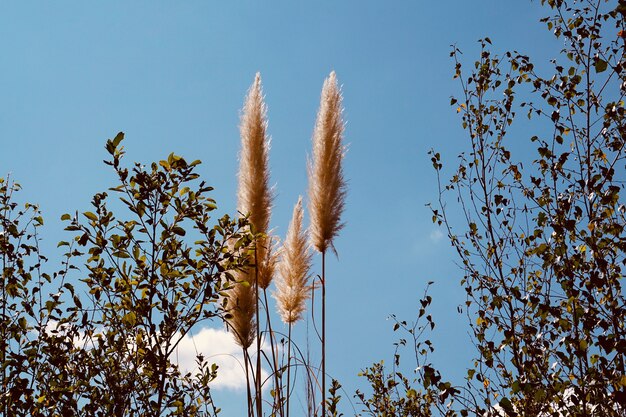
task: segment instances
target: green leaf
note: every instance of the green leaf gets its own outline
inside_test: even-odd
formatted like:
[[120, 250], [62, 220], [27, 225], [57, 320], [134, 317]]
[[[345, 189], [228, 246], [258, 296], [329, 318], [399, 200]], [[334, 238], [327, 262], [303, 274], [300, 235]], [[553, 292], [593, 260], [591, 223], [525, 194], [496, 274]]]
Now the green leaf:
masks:
[[86, 245], [89, 239], [89, 235], [86, 233], [82, 234], [77, 240], [77, 243], [82, 246]]
[[133, 312], [129, 312], [122, 317], [122, 323], [129, 327], [134, 327], [137, 321], [137, 317], [135, 313]]
[[514, 414], [514, 410], [513, 406], [508, 398], [504, 397], [500, 400], [499, 404], [507, 413], [508, 414]]
[[186, 232], [182, 227], [178, 226], [174, 226], [172, 229], [172, 232], [180, 236], [185, 236]]
[[607, 69], [608, 65], [606, 61], [602, 60], [601, 58], [597, 58], [595, 62], [595, 69], [597, 73], [599, 73], [603, 72]]
[[94, 213], [90, 212], [85, 212], [82, 214], [90, 220], [95, 221], [97, 220], [97, 216]]
[[511, 388], [513, 393], [514, 394], [515, 394], [521, 391], [522, 388], [519, 382], [520, 381], [516, 381], [518, 380], [514, 381]]
[[163, 160], [161, 160], [160, 162], [159, 160], [159, 165], [161, 165], [165, 170], [169, 172], [171, 169], [170, 165], [167, 161]]
[[19, 325], [22, 330], [27, 330], [28, 325], [27, 321], [25, 317], [20, 317], [18, 321]]
[[61, 220], [64, 221], [70, 220], [71, 218], [71, 216], [70, 215], [66, 213], [61, 216]]
[[115, 137], [113, 140], [113, 144], [116, 148], [124, 138], [124, 134], [123, 132], [119, 132]]

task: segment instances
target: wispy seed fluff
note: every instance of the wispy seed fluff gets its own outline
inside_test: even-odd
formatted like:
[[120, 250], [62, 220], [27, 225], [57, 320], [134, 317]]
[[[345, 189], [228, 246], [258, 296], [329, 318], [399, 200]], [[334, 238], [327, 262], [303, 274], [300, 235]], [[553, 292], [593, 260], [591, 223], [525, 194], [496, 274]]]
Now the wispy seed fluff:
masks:
[[300, 197], [294, 208], [291, 222], [288, 229], [286, 238], [281, 251], [281, 260], [278, 265], [279, 277], [276, 282], [276, 291], [274, 295], [277, 301], [278, 311], [284, 323], [290, 324], [300, 320], [305, 309], [305, 302], [309, 295], [309, 273], [312, 255], [309, 249], [307, 238], [302, 226], [303, 216], [302, 197]]
[[[241, 114], [240, 127], [241, 142], [238, 197], [238, 211], [247, 216], [254, 233], [266, 233], [269, 225], [272, 201], [273, 197], [269, 185], [269, 170], [268, 166], [269, 140], [266, 135], [267, 122], [266, 109], [263, 99], [260, 74], [257, 73], [254, 81], [248, 91]], [[256, 326], [255, 317], [256, 297], [255, 284], [256, 274], [253, 266], [234, 275], [237, 281], [232, 291], [229, 304], [231, 316], [227, 321], [235, 336], [235, 341], [244, 348], [249, 347], [255, 336]], [[272, 279], [275, 262], [271, 249], [270, 239], [264, 238], [256, 240], [256, 258], [260, 288], [266, 288]], [[252, 265], [256, 259], [250, 259]]]
[[256, 332], [255, 307], [256, 294], [253, 282], [244, 281], [249, 274], [240, 272], [234, 275], [237, 281], [238, 281], [230, 291], [228, 308], [230, 315], [227, 321], [229, 329], [233, 332], [235, 342], [245, 350], [251, 345], [255, 338]]
[[[245, 215], [249, 215], [249, 220], [254, 232], [268, 235], [273, 195], [272, 191], [269, 185], [269, 157], [270, 141], [266, 133], [267, 123], [267, 110], [263, 98], [260, 73], [257, 73], [254, 82], [249, 90], [243, 106], [240, 124], [241, 145], [238, 198], [238, 210]], [[256, 260], [259, 276], [259, 287], [264, 289], [268, 287], [273, 277], [275, 266], [275, 257], [272, 245], [272, 240], [267, 236], [256, 241]]]
[[342, 95], [337, 83], [334, 70], [325, 81], [322, 89], [320, 106], [313, 135], [313, 145], [312, 158], [309, 162], [308, 168], [309, 176], [309, 209], [311, 221], [310, 232], [313, 246], [320, 252], [325, 252], [329, 247], [334, 249], [332, 241], [344, 225], [339, 221], [344, 208], [346, 193], [346, 186], [342, 170], [342, 160], [345, 152], [345, 148], [342, 143], [344, 124], [342, 117]]

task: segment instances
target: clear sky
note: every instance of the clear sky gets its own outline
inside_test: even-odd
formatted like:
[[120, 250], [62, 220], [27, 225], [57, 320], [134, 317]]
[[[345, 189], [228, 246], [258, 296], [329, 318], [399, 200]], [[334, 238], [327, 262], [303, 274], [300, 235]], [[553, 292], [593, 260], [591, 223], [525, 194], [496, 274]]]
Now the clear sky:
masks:
[[[536, 1], [468, 0], [424, 1], [409, 0], [225, 1], [59, 1], [55, 2], [7, 1], [0, 4], [0, 176], [10, 173], [24, 187], [20, 199], [40, 203], [46, 222], [43, 248], [54, 258], [56, 242], [68, 238], [59, 219], [62, 213], [87, 210], [92, 195], [114, 185], [114, 176], [101, 162], [106, 156], [103, 143], [120, 131], [126, 132], [127, 161], [152, 162], [174, 152], [191, 160], [202, 159], [199, 173], [215, 190], [220, 213], [235, 212], [239, 108], [257, 70], [261, 73], [269, 112], [272, 181], [278, 191], [271, 225], [281, 237], [285, 234], [294, 203], [307, 187], [305, 164], [323, 80], [334, 69], [343, 88], [346, 126], [345, 140], [349, 147], [344, 166], [349, 188], [345, 216], [346, 226], [335, 243], [340, 257], [328, 261], [328, 371], [345, 386], [344, 411], [350, 416], [352, 394], [366, 382], [356, 377], [359, 370], [380, 359], [391, 359], [395, 339], [388, 316], [392, 313], [409, 320], [415, 317], [417, 302], [428, 281], [433, 281], [433, 315], [438, 325], [433, 336], [438, 350], [435, 360], [450, 377], [460, 379], [471, 353], [465, 317], [455, 310], [464, 300], [459, 283], [461, 276], [446, 238], [431, 222], [426, 203], [437, 200], [436, 179], [426, 152], [431, 148], [439, 149], [448, 162], [468, 145], [457, 114], [449, 104], [450, 96], [460, 92], [449, 56], [451, 43], [463, 49], [466, 66], [475, 61], [478, 38], [490, 36], [495, 50], [516, 49], [540, 60], [555, 55], [560, 47], [538, 21], [545, 12]], [[240, 415], [244, 402], [243, 391], [223, 384], [215, 393], [225, 416]]]

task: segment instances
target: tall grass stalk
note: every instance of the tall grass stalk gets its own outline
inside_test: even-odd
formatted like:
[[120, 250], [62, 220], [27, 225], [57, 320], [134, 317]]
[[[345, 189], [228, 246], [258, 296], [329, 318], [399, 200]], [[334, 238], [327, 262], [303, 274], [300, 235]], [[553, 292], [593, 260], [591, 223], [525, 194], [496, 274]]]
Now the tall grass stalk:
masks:
[[263, 98], [260, 73], [257, 73], [254, 81], [247, 93], [242, 111], [240, 125], [241, 146], [239, 176], [238, 201], [238, 209], [240, 213], [248, 215], [251, 228], [256, 236], [254, 248], [254, 274], [256, 333], [256, 345], [257, 355], [255, 379], [256, 409], [258, 417], [262, 416], [261, 350], [261, 336], [259, 322], [259, 288], [267, 288], [273, 273], [273, 267], [271, 262], [267, 262], [269, 248], [267, 235], [273, 197], [269, 184], [269, 139], [266, 134], [267, 122], [267, 110]]
[[308, 297], [310, 270], [312, 258], [310, 251], [306, 233], [303, 229], [303, 216], [302, 197], [299, 197], [294, 209], [285, 240], [281, 250], [281, 260], [278, 268], [280, 273], [276, 283], [276, 291], [274, 295], [277, 301], [277, 308], [283, 322], [288, 325], [287, 385], [287, 394], [286, 403], [287, 417], [289, 414], [290, 390], [291, 376], [290, 372], [291, 360], [291, 338], [292, 326], [298, 321], [302, 319], [302, 314], [305, 309], [306, 301]]
[[[259, 286], [263, 291], [263, 305], [265, 310], [267, 330], [269, 337], [271, 356], [271, 364], [273, 371], [274, 388], [275, 392], [273, 398], [273, 410], [283, 417], [284, 413], [281, 406], [283, 401], [282, 390], [278, 368], [277, 347], [274, 332], [272, 326], [268, 301], [267, 290], [273, 278], [276, 268], [277, 258], [273, 236], [264, 236], [260, 241], [267, 245], [262, 252], [266, 258], [259, 261]], [[258, 302], [260, 305], [260, 292]]]
[[342, 117], [342, 97], [334, 70], [325, 81], [322, 90], [320, 104], [313, 136], [313, 147], [312, 158], [309, 163], [309, 209], [311, 221], [310, 232], [313, 245], [322, 255], [322, 267], [321, 280], [322, 302], [321, 310], [322, 324], [321, 349], [322, 416], [326, 417], [326, 284], [325, 257], [327, 249], [331, 248], [336, 254], [333, 241], [343, 226], [341, 222], [341, 215], [345, 204], [346, 186], [342, 170], [342, 160], [346, 149], [342, 143], [344, 128], [344, 123]]
[[262, 417], [262, 393], [261, 370], [262, 369], [261, 362], [261, 345], [260, 326], [259, 322], [260, 318], [259, 309], [259, 279], [258, 256], [258, 252], [255, 247], [255, 295], [256, 293], [255, 302], [255, 314], [257, 319], [256, 336], [257, 353], [256, 358], [256, 368], [255, 389], [256, 399], [257, 417]]
[[286, 365], [287, 373], [287, 378], [286, 391], [287, 395], [286, 400], [286, 417], [289, 417], [290, 406], [291, 388], [291, 356], [292, 334], [292, 329], [293, 323], [288, 323], [288, 336], [287, 359], [287, 367]]
[[271, 355], [273, 370], [275, 390], [274, 401], [274, 410], [282, 416], [284, 415], [283, 406], [283, 402], [284, 398], [282, 392], [282, 383], [281, 385], [278, 369], [277, 346], [275, 340], [274, 333], [272, 328], [266, 288], [264, 288], [263, 293], [265, 304], [266, 318], [268, 327], [270, 342]]
[[250, 360], [248, 350], [247, 348], [243, 348], [243, 353], [245, 369], [246, 383], [247, 403], [248, 417], [253, 417], [253, 401], [251, 391], [249, 373], [249, 362]]
[[[260, 74], [256, 74], [254, 81], [247, 93], [242, 110], [240, 126], [241, 142], [238, 199], [238, 211], [248, 217], [250, 228], [255, 236], [254, 249], [249, 255], [254, 266], [242, 271], [233, 291], [236, 300], [233, 317], [229, 318], [229, 328], [233, 329], [236, 341], [244, 350], [246, 378], [248, 390], [248, 416], [262, 417], [263, 409], [261, 370], [261, 358], [263, 354], [273, 368], [274, 392], [272, 415], [289, 416], [290, 410], [293, 324], [302, 318], [309, 292], [315, 290], [309, 283], [311, 259], [309, 244], [321, 253], [321, 332], [318, 336], [321, 342], [321, 368], [311, 367], [310, 359], [304, 360], [307, 373], [307, 396], [314, 399], [316, 392], [322, 392], [321, 415], [326, 417], [326, 253], [329, 248], [336, 253], [333, 241], [343, 226], [341, 219], [345, 201], [346, 187], [342, 170], [342, 161], [345, 151], [343, 140], [342, 98], [335, 73], [331, 73], [324, 83], [312, 141], [313, 147], [312, 155], [308, 162], [309, 187], [308, 191], [310, 220], [309, 237], [303, 230], [302, 197], [296, 205], [285, 242], [281, 250], [280, 275], [274, 294], [281, 319], [288, 325], [287, 370], [286, 394], [282, 380], [283, 367], [279, 369], [277, 348], [268, 305], [267, 293], [276, 265], [276, 256], [272, 239], [268, 232], [273, 195], [269, 185], [269, 139], [266, 134], [267, 112], [263, 97]], [[261, 351], [261, 305], [265, 308], [265, 319], [270, 341], [271, 359]], [[252, 364], [249, 348], [256, 337], [256, 364]], [[316, 404], [309, 404], [309, 412], [316, 415], [318, 410]], [[254, 397], [251, 392], [250, 374], [254, 380]], [[321, 373], [321, 379], [312, 373]]]

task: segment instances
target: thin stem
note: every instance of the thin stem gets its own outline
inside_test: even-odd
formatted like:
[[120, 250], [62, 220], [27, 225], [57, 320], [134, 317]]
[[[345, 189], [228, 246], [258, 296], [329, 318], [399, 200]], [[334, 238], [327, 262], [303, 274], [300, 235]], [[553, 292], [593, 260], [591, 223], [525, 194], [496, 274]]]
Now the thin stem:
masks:
[[326, 339], [326, 334], [325, 305], [326, 299], [325, 292], [326, 294], [325, 279], [325, 250], [322, 253], [322, 276], [321, 280], [322, 288], [322, 342], [321, 340], [322, 348], [322, 413], [322, 417], [326, 417], [326, 357], [325, 353]]
[[266, 317], [270, 338], [270, 344], [272, 355], [273, 366], [275, 383], [275, 394], [274, 398], [275, 402], [275, 405], [281, 416], [285, 415], [284, 414], [282, 404], [281, 385], [279, 380], [278, 371], [278, 362], [276, 354], [277, 354], [275, 347], [274, 339], [274, 335], [271, 324], [270, 313], [269, 313], [267, 293], [266, 289], [264, 287], [263, 292], [265, 305]]
[[[314, 375], [312, 375], [312, 371], [310, 353], [309, 324], [309, 321], [307, 318], [306, 337], [306, 358], [302, 360], [305, 364], [305, 368], [307, 373], [308, 378], [307, 391], [306, 389], [307, 399], [307, 406], [308, 416], [313, 416], [315, 408], [315, 392], [313, 382]], [[315, 292], [313, 286], [311, 286], [311, 305], [310, 312], [311, 320], [314, 321], [314, 296]]]
[[246, 382], [248, 409], [248, 417], [253, 417], [254, 414], [253, 411], [252, 397], [251, 392], [249, 376], [249, 356], [247, 348], [243, 348], [243, 352], [245, 368]]
[[291, 321], [288, 325], [288, 340], [287, 363], [287, 372], [286, 403], [286, 417], [289, 417], [290, 392], [290, 371], [291, 349], [291, 344], [292, 324]]
[[257, 251], [255, 247], [255, 288], [256, 310], [256, 314], [257, 324], [256, 328], [257, 350], [256, 377], [256, 382], [255, 386], [256, 394], [256, 402], [257, 416], [262, 417], [262, 400], [261, 377], [261, 346], [260, 325], [259, 302], [259, 279], [258, 260]]

